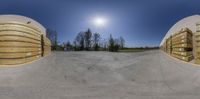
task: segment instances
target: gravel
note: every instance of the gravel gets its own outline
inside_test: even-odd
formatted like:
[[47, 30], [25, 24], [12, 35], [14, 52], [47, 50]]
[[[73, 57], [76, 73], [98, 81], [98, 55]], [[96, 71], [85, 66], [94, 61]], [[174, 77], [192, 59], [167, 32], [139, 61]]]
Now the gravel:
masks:
[[200, 68], [189, 65], [175, 60], [164, 54], [158, 50], [152, 50], [154, 51], [149, 51], [133, 53], [122, 53], [100, 52], [54, 52], [49, 56], [29, 64], [24, 65], [20, 67], [10, 68], [0, 68], [0, 99], [200, 99]]

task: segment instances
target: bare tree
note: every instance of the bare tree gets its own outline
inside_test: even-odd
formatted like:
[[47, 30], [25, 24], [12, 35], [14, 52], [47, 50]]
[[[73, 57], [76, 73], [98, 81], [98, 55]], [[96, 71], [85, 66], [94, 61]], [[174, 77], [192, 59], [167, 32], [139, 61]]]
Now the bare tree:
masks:
[[78, 33], [75, 39], [76, 43], [77, 42], [79, 49], [80, 50], [84, 50], [85, 46], [84, 45], [85, 42], [84, 37], [84, 32], [79, 32], [81, 33]]
[[58, 46], [57, 36], [57, 32], [55, 30], [47, 29], [46, 36], [47, 34], [47, 38], [49, 38], [51, 42], [52, 46], [52, 50], [56, 50]]
[[120, 42], [121, 44], [120, 39], [113, 38], [111, 34], [110, 36], [109, 41], [109, 51], [112, 52], [117, 52], [118, 51], [120, 47]]
[[75, 39], [74, 40], [73, 45], [74, 43], [74, 50], [88, 50], [86, 51], [92, 50], [91, 47], [93, 47], [93, 50], [97, 51], [98, 50], [101, 48], [105, 50], [107, 50], [107, 49], [112, 52], [114, 51], [118, 51], [121, 47], [122, 50], [125, 44], [125, 41], [123, 37], [119, 37], [118, 39], [112, 37], [112, 36], [111, 34], [109, 39], [101, 39], [101, 35], [98, 33], [92, 33], [90, 29], [86, 30], [88, 31], [78, 33]]
[[108, 46], [108, 41], [109, 40], [105, 39], [103, 41], [103, 46], [101, 46], [105, 49], [103, 50], [107, 50]]
[[73, 45], [74, 49], [73, 47], [74, 51], [75, 51], [79, 50], [77, 48], [77, 43], [74, 39]]
[[89, 50], [91, 47], [91, 43], [92, 33], [90, 29], [89, 29], [84, 33], [85, 45], [86, 50]]
[[65, 47], [67, 51], [71, 51], [72, 49], [72, 45], [70, 41], [67, 42]]
[[120, 48], [123, 49], [125, 44], [125, 40], [121, 35], [119, 39], [120, 44]]
[[110, 52], [114, 52], [114, 47], [115, 45], [114, 40], [111, 34], [110, 33], [109, 44], [109, 50]]
[[120, 46], [120, 39], [114, 39], [114, 52], [117, 52], [119, 50]]
[[99, 44], [100, 38], [100, 34], [98, 33], [94, 33], [93, 35], [93, 39], [92, 39], [94, 44], [93, 47], [95, 51], [99, 51], [98, 50], [100, 46]]

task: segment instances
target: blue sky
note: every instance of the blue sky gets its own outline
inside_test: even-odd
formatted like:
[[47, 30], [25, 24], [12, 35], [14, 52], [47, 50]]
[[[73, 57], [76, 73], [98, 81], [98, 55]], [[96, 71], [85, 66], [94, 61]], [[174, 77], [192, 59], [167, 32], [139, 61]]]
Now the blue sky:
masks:
[[[115, 37], [123, 36], [126, 41], [126, 46], [130, 47], [151, 46], [158, 46], [164, 36], [173, 24], [174, 24], [179, 20], [185, 17], [190, 16], [196, 14], [200, 14], [200, 1], [196, 0], [0, 0], [0, 14], [17, 14], [29, 17], [34, 19], [46, 27], [57, 31], [59, 35], [58, 37], [60, 42], [72, 41], [77, 33], [81, 31], [85, 31], [88, 27], [94, 32], [98, 32], [102, 34], [103, 38], [107, 38], [111, 34]], [[96, 16], [100, 16], [104, 17], [108, 20], [108, 24], [103, 27], [97, 27], [91, 24], [91, 20]]]

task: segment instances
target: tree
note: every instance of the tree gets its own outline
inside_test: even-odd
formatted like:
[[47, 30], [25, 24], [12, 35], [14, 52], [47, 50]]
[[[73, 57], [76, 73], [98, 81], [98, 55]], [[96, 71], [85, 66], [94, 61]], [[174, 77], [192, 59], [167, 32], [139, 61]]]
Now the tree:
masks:
[[64, 45], [64, 49], [65, 51], [69, 51], [72, 50], [72, 46], [69, 40], [68, 42], [63, 44]]
[[52, 50], [56, 50], [58, 46], [57, 36], [57, 32], [55, 30], [47, 29], [46, 36], [47, 34], [47, 39], [48, 37], [51, 42], [52, 46]]
[[114, 47], [115, 45], [114, 40], [111, 34], [110, 33], [109, 44], [109, 50], [110, 52], [114, 52]]
[[77, 42], [79, 49], [80, 50], [84, 50], [85, 46], [84, 45], [85, 41], [84, 40], [84, 32], [79, 32], [81, 33], [78, 33], [75, 39], [76, 43]]
[[71, 47], [72, 46], [70, 41], [68, 41], [67, 44], [68, 47]]
[[119, 39], [120, 43], [120, 48], [123, 49], [125, 44], [125, 41], [123, 37], [121, 35]]
[[84, 33], [85, 45], [85, 49], [88, 50], [91, 48], [91, 41], [92, 33], [90, 29], [89, 29]]
[[109, 45], [108, 42], [110, 41], [106, 39], [103, 39], [102, 42], [102, 46], [101, 47], [106, 51]]
[[120, 39], [115, 39], [111, 36], [113, 35], [110, 35], [109, 42], [109, 51], [112, 52], [117, 52], [119, 50], [120, 46]]
[[100, 35], [99, 33], [94, 33], [93, 36], [93, 43], [94, 43], [93, 47], [95, 51], [98, 51], [100, 46], [99, 47]]
[[117, 52], [119, 50], [120, 46], [120, 39], [114, 39], [114, 52]]
[[77, 43], [74, 39], [73, 46], [74, 51], [75, 51], [79, 50], [77, 48]]
[[[90, 29], [86, 30], [88, 31], [83, 32], [79, 32], [75, 38], [73, 43], [74, 47], [75, 52], [76, 51], [81, 50], [88, 50], [86, 51], [93, 50], [98, 51], [100, 48], [105, 50], [112, 51], [110, 52], [118, 51], [120, 48], [123, 49], [125, 44], [125, 41], [123, 37], [119, 37], [118, 39], [113, 38], [111, 34], [110, 33], [110, 38], [108, 39], [101, 39], [101, 35], [98, 33], [92, 33]], [[92, 50], [91, 48], [92, 46]]]

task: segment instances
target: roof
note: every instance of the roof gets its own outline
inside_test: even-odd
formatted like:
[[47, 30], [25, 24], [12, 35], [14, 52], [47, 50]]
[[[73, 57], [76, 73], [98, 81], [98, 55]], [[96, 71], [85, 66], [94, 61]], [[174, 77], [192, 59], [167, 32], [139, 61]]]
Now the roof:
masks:
[[162, 41], [161, 40], [160, 46], [164, 43], [165, 39], [166, 39], [171, 35], [172, 35], [177, 32], [181, 30], [183, 28], [189, 28], [194, 34], [196, 31], [196, 24], [199, 23], [200, 23], [200, 15], [194, 15], [192, 16], [191, 16], [184, 18], [176, 23], [177, 24], [174, 24], [166, 34]]

